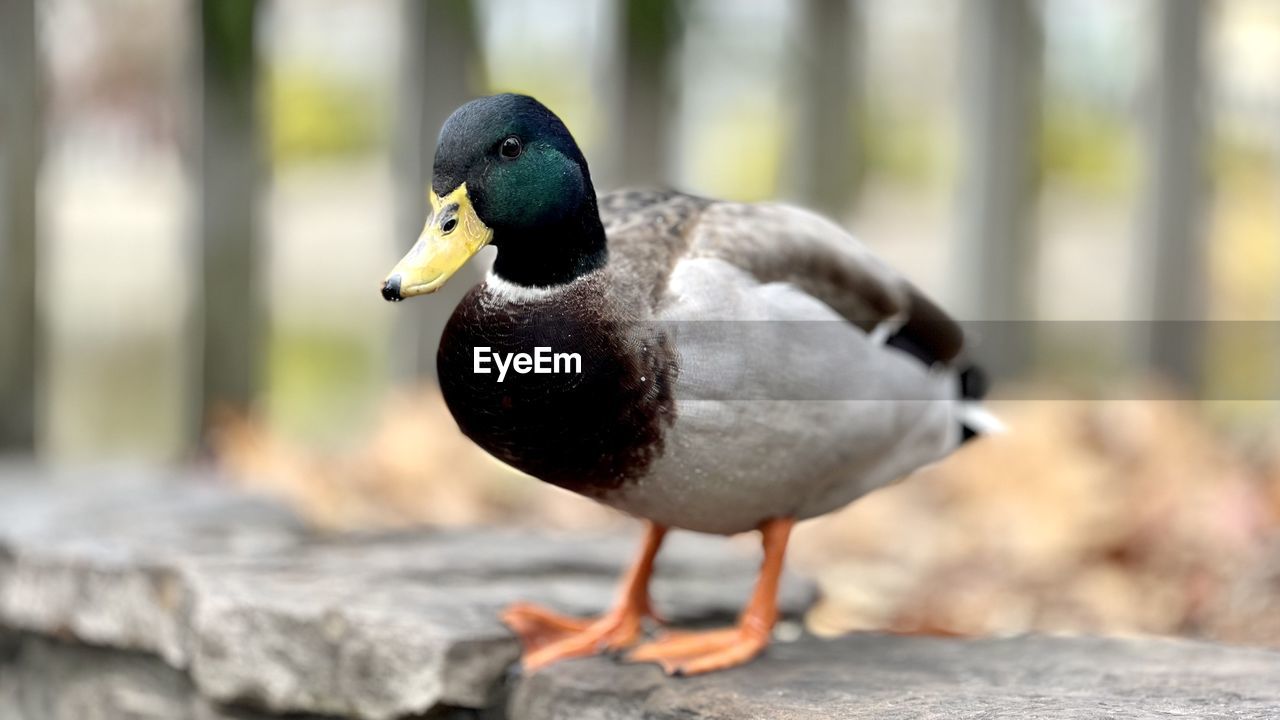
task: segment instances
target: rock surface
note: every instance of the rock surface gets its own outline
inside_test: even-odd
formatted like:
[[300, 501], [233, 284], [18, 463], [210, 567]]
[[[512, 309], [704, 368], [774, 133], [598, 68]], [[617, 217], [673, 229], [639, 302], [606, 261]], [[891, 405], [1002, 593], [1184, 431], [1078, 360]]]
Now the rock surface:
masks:
[[219, 707], [196, 693], [187, 675], [169, 667], [153, 656], [72, 645], [29, 636], [14, 636], [9, 637], [9, 655], [0, 660], [0, 718], [7, 720], [189, 720], [267, 720], [262, 714]]
[[[153, 654], [189, 674], [195, 688], [207, 698], [281, 712], [310, 712], [382, 720], [446, 707], [487, 708], [520, 648], [496, 616], [507, 603], [524, 598], [578, 614], [598, 613], [610, 603], [618, 573], [634, 551], [637, 537], [542, 534], [499, 529], [330, 537], [310, 533], [290, 513], [267, 501], [232, 493], [214, 482], [180, 478], [141, 480], [130, 477], [74, 481], [0, 480], [0, 626], [107, 647]], [[654, 592], [658, 611], [680, 625], [729, 621], [749, 593], [758, 561], [752, 546], [684, 533], [672, 538], [660, 561]], [[809, 602], [808, 587], [792, 580], [784, 587], [784, 607], [794, 615]]]
[[[316, 534], [272, 502], [236, 494], [209, 478], [139, 478], [138, 473], [63, 480], [0, 467], [0, 717], [4, 720], [263, 720], [271, 716], [382, 719], [425, 716], [436, 720], [671, 719], [973, 717], [1276, 717], [1280, 706], [1280, 652], [1181, 641], [1042, 638], [964, 640], [861, 635], [828, 642], [811, 638], [776, 644], [762, 660], [731, 672], [689, 679], [666, 679], [656, 668], [596, 659], [567, 662], [525, 679], [507, 673], [518, 646], [496, 619], [498, 608], [518, 598], [539, 601], [576, 613], [598, 612], [610, 601], [616, 576], [634, 550], [635, 537], [560, 535], [494, 529], [334, 537]], [[748, 592], [758, 560], [754, 545], [681, 533], [663, 550], [655, 592], [658, 609], [679, 625], [729, 622]], [[784, 609], [796, 614], [810, 599], [807, 585], [791, 580], [784, 586]]]
[[830, 641], [808, 638], [799, 642], [775, 644], [764, 659], [730, 672], [684, 679], [667, 679], [655, 668], [625, 666], [599, 660], [574, 661], [555, 666], [522, 682], [509, 703], [509, 720], [608, 720], [765, 719], [772, 720], [922, 718], [1274, 718], [1280, 716], [1280, 653], [1259, 649], [1232, 648], [1180, 640], [1023, 637], [1012, 639], [969, 640], [871, 635], [857, 635]]

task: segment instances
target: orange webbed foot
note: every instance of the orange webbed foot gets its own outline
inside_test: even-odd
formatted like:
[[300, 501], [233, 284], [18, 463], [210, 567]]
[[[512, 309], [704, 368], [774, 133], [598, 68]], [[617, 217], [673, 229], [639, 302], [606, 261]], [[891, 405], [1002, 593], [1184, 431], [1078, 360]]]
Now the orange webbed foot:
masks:
[[666, 532], [665, 528], [651, 523], [647, 530], [641, 553], [624, 581], [617, 605], [598, 619], [584, 619], [565, 616], [528, 603], [516, 603], [502, 612], [501, 619], [519, 638], [524, 649], [522, 665], [526, 671], [532, 672], [558, 661], [621, 650], [633, 645], [641, 638], [644, 618], [653, 616], [648, 593], [648, 585], [657, 551]]
[[759, 655], [768, 646], [772, 629], [777, 619], [776, 595], [788, 538], [795, 521], [791, 518], [779, 518], [765, 522], [761, 527], [765, 557], [757, 586], [736, 627], [713, 631], [673, 633], [637, 648], [626, 656], [630, 662], [657, 662], [668, 675], [693, 675], [731, 668], [747, 663]]
[[521, 603], [504, 610], [502, 617], [504, 623], [518, 635], [525, 650], [522, 662], [524, 670], [532, 672], [561, 660], [621, 650], [634, 645], [641, 638], [643, 618], [648, 614], [641, 607], [621, 606], [594, 620], [568, 617], [528, 604]]
[[627, 655], [626, 660], [630, 662], [651, 662], [659, 664], [667, 675], [689, 676], [732, 668], [747, 663], [757, 656], [767, 647], [769, 640], [767, 633], [754, 632], [743, 627], [735, 627], [710, 631], [671, 633], [651, 642], [641, 645]]
[[519, 602], [505, 608], [501, 614], [501, 621], [516, 634], [526, 652], [532, 652], [583, 631], [592, 623], [589, 619], [573, 617], [559, 614], [531, 603]]

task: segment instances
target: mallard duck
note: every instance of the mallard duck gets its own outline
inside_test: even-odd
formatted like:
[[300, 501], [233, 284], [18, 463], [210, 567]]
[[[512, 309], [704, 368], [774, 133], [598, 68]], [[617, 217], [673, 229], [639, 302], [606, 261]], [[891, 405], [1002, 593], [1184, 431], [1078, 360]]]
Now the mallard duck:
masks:
[[[963, 332], [936, 305], [833, 222], [791, 205], [723, 202], [674, 191], [620, 191], [597, 197], [585, 157], [562, 120], [531, 96], [504, 94], [470, 101], [450, 115], [439, 135], [429, 193], [431, 211], [420, 238], [382, 283], [382, 296], [391, 302], [436, 291], [482, 247], [497, 248], [492, 270], [455, 308], [441, 339], [436, 362], [443, 398], [462, 432], [495, 457], [534, 477], [644, 519], [647, 527], [639, 556], [625, 577], [615, 606], [598, 619], [575, 619], [524, 603], [506, 609], [502, 618], [524, 644], [523, 666], [530, 672], [558, 660], [630, 648], [629, 660], [659, 663], [669, 674], [696, 674], [744, 664], [765, 650], [777, 617], [775, 598], [787, 541], [795, 522], [829, 513], [950, 453], [980, 428], [978, 372], [965, 360]], [[648, 586], [660, 544], [670, 528], [727, 535], [754, 530], [762, 532], [764, 560], [756, 588], [735, 626], [724, 630], [670, 634], [642, 644], [642, 621], [652, 616]]]

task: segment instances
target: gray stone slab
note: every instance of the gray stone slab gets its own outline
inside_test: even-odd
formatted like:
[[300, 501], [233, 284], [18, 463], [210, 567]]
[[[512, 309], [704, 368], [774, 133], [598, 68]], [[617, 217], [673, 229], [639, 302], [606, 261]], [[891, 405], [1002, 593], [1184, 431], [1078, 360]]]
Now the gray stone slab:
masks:
[[[504, 605], [523, 598], [582, 615], [608, 607], [618, 574], [634, 551], [635, 533], [592, 536], [544, 534], [498, 529], [331, 537], [308, 532], [293, 516], [270, 502], [233, 493], [214, 482], [179, 478], [143, 482], [129, 477], [98, 482], [0, 482], [0, 625], [100, 646], [151, 653], [188, 672], [198, 691], [207, 698], [282, 712], [308, 712], [382, 720], [447, 707], [487, 707], [520, 649], [496, 616]], [[702, 624], [730, 620], [748, 595], [758, 561], [754, 548], [688, 533], [674, 536], [662, 555], [654, 590], [658, 610], [677, 624]], [[793, 580], [784, 585], [783, 606], [796, 614], [809, 602], [809, 587]]]
[[[4, 720], [257, 720], [281, 715], [371, 720], [410, 717], [534, 720], [883, 718], [1166, 717], [1229, 718], [1280, 717], [1280, 653], [1181, 641], [1030, 637], [1004, 640], [965, 640], [861, 635], [830, 641], [808, 638], [777, 644], [756, 663], [724, 673], [688, 679], [667, 679], [653, 666], [624, 665], [606, 658], [567, 662], [522, 679], [507, 672], [519, 649], [496, 616], [502, 605], [524, 598], [576, 613], [598, 612], [610, 603], [616, 576], [634, 552], [635, 534], [569, 535], [497, 529], [334, 536], [315, 534], [277, 504], [231, 492], [213, 478], [143, 477], [137, 472], [31, 482], [31, 473], [0, 469], [0, 717]], [[661, 556], [655, 590], [658, 609], [679, 625], [723, 624], [732, 619], [749, 590], [759, 558], [754, 545], [678, 532]], [[793, 615], [808, 603], [809, 588], [791, 579], [784, 586], [783, 608]]]
[[89, 643], [157, 653], [178, 668], [187, 665], [189, 646], [187, 617], [193, 600], [183, 572], [215, 558], [252, 557], [285, 552], [303, 542], [307, 534], [297, 518], [277, 504], [230, 492], [208, 477], [190, 476], [172, 478], [136, 471], [105, 472], [90, 479], [47, 473], [22, 473], [14, 480], [11, 472], [0, 476], [0, 623], [48, 634], [68, 634]]
[[509, 702], [509, 720], [688, 720], [770, 720], [936, 718], [1191, 718], [1280, 718], [1280, 652], [1177, 640], [1026, 637], [1007, 639], [967, 640], [866, 634], [831, 640], [811, 638], [776, 645], [759, 661], [731, 671], [690, 678], [666, 678], [656, 667], [619, 664], [602, 658], [561, 663], [522, 681]]
[[[0, 661], [0, 718], [7, 720], [267, 720], [268, 716], [249, 710], [220, 706], [200, 696], [187, 676], [154, 656], [71, 644], [30, 636], [9, 638], [11, 653]], [[292, 720], [325, 720], [317, 716], [298, 715]]]

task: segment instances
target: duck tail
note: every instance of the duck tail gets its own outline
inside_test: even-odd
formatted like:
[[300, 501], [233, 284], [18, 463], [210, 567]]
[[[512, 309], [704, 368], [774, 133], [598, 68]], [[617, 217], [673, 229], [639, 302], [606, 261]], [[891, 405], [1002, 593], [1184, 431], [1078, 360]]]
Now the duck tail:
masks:
[[970, 363], [959, 372], [958, 379], [961, 402], [959, 404], [959, 417], [961, 428], [961, 444], [982, 435], [1005, 432], [1007, 428], [995, 415], [981, 405], [981, 400], [986, 396], [989, 386], [986, 374], [979, 365]]

